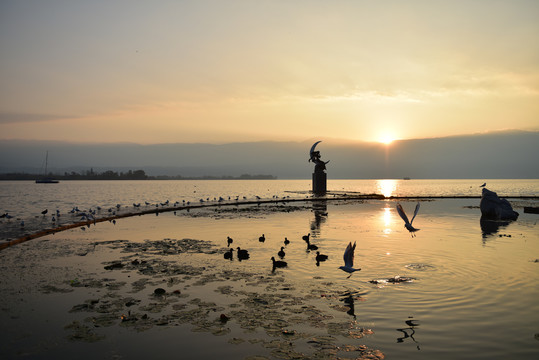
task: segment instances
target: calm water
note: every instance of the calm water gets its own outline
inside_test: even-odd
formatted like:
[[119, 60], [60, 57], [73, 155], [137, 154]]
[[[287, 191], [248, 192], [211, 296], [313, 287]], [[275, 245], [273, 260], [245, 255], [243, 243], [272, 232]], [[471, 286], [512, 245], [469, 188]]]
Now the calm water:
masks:
[[[46, 228], [78, 221], [81, 217], [68, 213], [75, 207], [83, 211], [103, 209], [97, 212], [96, 217], [110, 215], [108, 209], [121, 205], [120, 212], [134, 212], [133, 203], [141, 203], [141, 211], [169, 201], [169, 207], [176, 202], [199, 204], [201, 199], [215, 203], [213, 199], [222, 197], [227, 201], [237, 197], [241, 200], [254, 200], [257, 196], [263, 199], [271, 199], [275, 196], [279, 197], [302, 198], [310, 195], [304, 193], [311, 188], [311, 180], [274, 180], [240, 181], [228, 181], [63, 181], [58, 184], [36, 184], [31, 181], [0, 181], [0, 213], [13, 216], [12, 220], [0, 219], [0, 239], [9, 239]], [[475, 180], [328, 180], [328, 187], [330, 191], [370, 194], [375, 193], [390, 196], [480, 196], [483, 181]], [[487, 187], [501, 196], [539, 196], [539, 180], [505, 180], [487, 180]], [[52, 217], [58, 209], [61, 215], [52, 221]], [[49, 209], [46, 217], [40, 214], [45, 209]], [[19, 226], [24, 220], [24, 227]], [[146, 201], [152, 205], [145, 205]]]
[[[421, 208], [414, 225], [421, 229], [413, 239], [405, 229], [392, 200], [347, 201], [316, 204], [304, 203], [308, 209], [282, 213], [268, 213], [256, 216], [216, 216], [213, 209], [195, 210], [190, 213], [153, 215], [121, 219], [116, 226], [105, 221], [85, 231], [74, 229], [48, 238], [82, 242], [124, 239], [135, 241], [190, 238], [207, 240], [224, 247], [226, 236], [232, 236], [236, 244], [251, 251], [251, 259], [242, 263], [223, 261], [221, 253], [209, 257], [208, 262], [234, 271], [241, 269], [267, 277], [270, 267], [269, 258], [278, 251], [285, 236], [293, 242], [285, 248], [289, 269], [277, 270], [293, 288], [296, 296], [315, 295], [319, 307], [324, 300], [333, 322], [349, 322], [350, 327], [367, 327], [375, 332], [354, 342], [379, 349], [390, 359], [535, 359], [539, 356], [539, 265], [539, 238], [538, 215], [522, 213], [522, 205], [538, 206], [537, 200], [509, 199], [520, 216], [516, 222], [499, 224], [487, 230], [480, 225], [479, 199], [443, 199], [421, 201]], [[1, 182], [3, 211], [45, 225], [40, 209], [58, 209], [64, 214], [74, 206], [84, 209], [100, 205], [105, 209], [118, 203], [132, 209], [132, 202], [197, 201], [210, 197], [271, 198], [275, 196], [305, 197], [304, 191], [311, 185], [309, 181], [277, 181], [64, 182], [57, 185], [38, 185], [27, 182]], [[189, 336], [182, 342], [186, 329], [173, 327], [166, 330], [152, 330], [140, 336], [133, 332], [110, 332], [109, 340], [92, 345], [94, 351], [109, 351], [113, 343], [121, 358], [133, 355], [153, 356], [156, 347], [167, 354], [175, 353], [181, 345], [188, 355], [190, 346], [205, 347], [205, 356], [235, 359], [246, 348], [244, 355], [258, 354], [256, 350], [227, 344], [225, 339], [204, 334]], [[330, 190], [406, 196], [479, 195], [481, 180], [329, 181]], [[538, 196], [538, 180], [487, 180], [487, 187], [502, 196]], [[344, 248], [349, 241], [357, 241], [356, 264], [363, 269], [349, 278], [339, 268]], [[356, 293], [355, 317], [331, 308], [342, 303], [339, 299], [320, 300], [319, 294], [330, 293]], [[316, 266], [313, 252], [307, 252], [301, 236], [310, 232], [323, 254], [329, 255], [329, 260]], [[412, 277], [414, 282], [398, 284], [372, 284], [370, 280], [381, 280], [398, 275]], [[80, 345], [66, 343], [42, 356], [78, 350]], [[16, 323], [39, 316], [34, 312], [16, 319], [9, 318], [9, 327], [2, 330], [10, 333]], [[63, 326], [49, 329], [53, 321], [43, 315], [44, 331], [64, 333]], [[416, 201], [400, 201], [408, 214], [413, 211]], [[24, 254], [22, 244], [0, 254]], [[72, 303], [58, 310], [58, 316], [64, 316]], [[412, 328], [404, 322], [413, 318], [418, 325]], [[215, 292], [197, 294], [214, 300]], [[257, 239], [263, 232], [267, 239], [262, 245]], [[1, 225], [6, 229], [13, 220], [4, 220]], [[70, 297], [63, 295], [57, 298], [58, 304]], [[24, 244], [28, 249], [32, 248], [34, 240]], [[43, 341], [28, 337], [27, 343]], [[28, 308], [39, 306], [28, 300]], [[240, 331], [230, 336], [246, 336]], [[134, 337], [140, 346], [132, 346]]]

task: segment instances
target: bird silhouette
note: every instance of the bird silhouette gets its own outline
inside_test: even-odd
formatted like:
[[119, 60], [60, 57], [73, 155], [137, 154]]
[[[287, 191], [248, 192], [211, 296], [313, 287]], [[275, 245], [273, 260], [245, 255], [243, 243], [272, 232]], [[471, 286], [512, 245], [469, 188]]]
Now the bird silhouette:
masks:
[[230, 245], [233, 241], [233, 239], [228, 236], [227, 237], [227, 246], [231, 246]]
[[230, 247], [229, 251], [228, 251], [224, 253], [224, 257], [225, 259], [229, 259], [232, 260], [233, 254], [233, 249], [231, 248]]
[[397, 203], [396, 207], [397, 211], [402, 219], [403, 219], [405, 223], [405, 227], [411, 234], [413, 238], [415, 235], [414, 233], [421, 229], [415, 228], [412, 225], [412, 224], [418, 212], [420, 207], [420, 203], [418, 202], [415, 208], [414, 214], [410, 222], [404, 210], [400, 204], [401, 203]]
[[347, 278], [349, 278], [352, 276], [353, 272], [361, 270], [360, 268], [354, 268], [354, 254], [356, 246], [356, 242], [355, 241], [353, 246], [350, 241], [346, 248], [343, 256], [344, 262], [344, 266], [341, 266], [338, 268], [350, 274]]
[[288, 237], [285, 237], [284, 244], [287, 245], [291, 242], [286, 238]]
[[239, 261], [249, 259], [250, 256], [247, 250], [241, 249], [239, 248], [241, 247], [237, 247], [237, 256]]
[[47, 215], [48, 209], [46, 209], [42, 211], [41, 214], [45, 215], [46, 213]]
[[275, 270], [277, 268], [282, 268], [287, 267], [287, 262], [283, 261], [275, 260], [275, 258], [273, 257], [271, 258], [273, 265], [273, 270]]
[[302, 239], [306, 241], [309, 241], [310, 239], [310, 233], [309, 233], [306, 235], [302, 236]]
[[305, 240], [305, 236], [304, 239], [306, 242], [307, 244], [307, 251], [312, 250], [318, 250], [318, 246], [310, 243], [310, 240], [308, 238]]
[[285, 257], [284, 247], [281, 247], [280, 252], [279, 250], [278, 255], [281, 259]]
[[316, 252], [317, 256], [316, 254], [316, 260], [317, 262], [326, 261], [328, 258], [328, 256], [323, 254], [319, 254], [321, 253], [318, 251]]
[[259, 237], [259, 242], [265, 242], [266, 238], [265, 240], [265, 236], [263, 233], [262, 236]]
[[485, 187], [486, 186], [486, 182], [481, 185], [478, 187]]

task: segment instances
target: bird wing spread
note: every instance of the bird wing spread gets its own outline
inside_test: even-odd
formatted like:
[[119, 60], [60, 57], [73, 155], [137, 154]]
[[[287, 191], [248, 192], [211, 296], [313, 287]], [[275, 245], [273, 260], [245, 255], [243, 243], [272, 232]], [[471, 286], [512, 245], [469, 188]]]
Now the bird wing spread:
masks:
[[344, 254], [343, 259], [344, 257], [344, 262], [346, 267], [353, 267], [354, 257], [354, 253], [356, 245], [356, 242], [352, 247], [351, 241], [346, 248]]
[[418, 202], [415, 208], [414, 214], [410, 222], [410, 226], [413, 222], [413, 221], [415, 218], [418, 212], [420, 207], [420, 203]]
[[404, 221], [407, 224], [409, 224], [409, 221], [407, 216], [402, 207], [400, 203], [399, 202], [396, 206], [397, 211], [400, 216]]

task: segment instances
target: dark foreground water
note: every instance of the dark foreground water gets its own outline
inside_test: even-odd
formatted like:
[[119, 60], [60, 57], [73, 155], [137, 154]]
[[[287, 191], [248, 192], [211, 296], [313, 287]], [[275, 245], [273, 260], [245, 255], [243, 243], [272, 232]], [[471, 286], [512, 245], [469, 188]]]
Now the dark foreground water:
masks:
[[[538, 205], [535, 200], [511, 200], [520, 217], [513, 223], [480, 223], [479, 199], [423, 200], [414, 225], [421, 229], [413, 238], [404, 227], [392, 200], [306, 202], [257, 206], [233, 206], [127, 218], [114, 223], [103, 222], [89, 228], [69, 230], [0, 251], [0, 299], [0, 331], [4, 336], [0, 348], [1, 358], [225, 358], [336, 358], [446, 359], [536, 359], [539, 355], [539, 215], [522, 213], [522, 206]], [[349, 278], [338, 267], [343, 264], [342, 255], [348, 242], [357, 242], [356, 265], [363, 269]], [[250, 250], [250, 260], [224, 260], [227, 235], [234, 239], [233, 245]], [[317, 265], [314, 251], [308, 251], [302, 236], [308, 234], [328, 260]], [[288, 268], [272, 270], [271, 259], [283, 245]], [[417, 201], [400, 201], [409, 214]], [[155, 295], [156, 288], [163, 288], [165, 295]], [[397, 276], [410, 281], [392, 282]], [[286, 236], [291, 242], [286, 246], [282, 243]], [[230, 320], [220, 322], [221, 313]], [[263, 233], [267, 241], [258, 242]]]

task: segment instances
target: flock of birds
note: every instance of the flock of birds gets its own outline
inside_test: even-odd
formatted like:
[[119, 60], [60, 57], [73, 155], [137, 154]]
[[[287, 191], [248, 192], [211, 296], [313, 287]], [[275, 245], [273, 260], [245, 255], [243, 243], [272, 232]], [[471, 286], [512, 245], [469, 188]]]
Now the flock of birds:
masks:
[[[355, 241], [353, 245], [350, 241], [344, 251], [343, 257], [344, 265], [340, 266], [339, 269], [349, 274], [347, 278], [350, 278], [354, 272], [362, 270], [359, 268], [354, 268], [354, 260], [356, 245]], [[404, 222], [404, 226], [410, 233], [412, 237], [416, 237], [415, 233], [420, 229], [413, 227], [412, 223], [417, 215], [421, 204], [418, 202], [415, 208], [413, 218], [409, 220], [401, 204], [397, 203], [396, 208], [398, 213]], [[318, 250], [318, 246], [310, 243], [310, 233], [301, 237], [307, 243], [307, 251], [316, 251], [316, 263], [318, 267], [321, 262], [328, 260], [328, 256], [319, 252]], [[281, 260], [276, 260], [274, 256], [271, 257], [272, 265], [272, 272], [277, 268], [284, 268], [288, 266], [287, 262], [282, 260], [286, 255], [283, 245], [277, 253], [277, 255]], [[230, 249], [224, 253], [224, 259], [233, 260], [233, 254], [234, 250], [231, 246], [233, 239], [229, 236], [227, 236], [227, 246]], [[250, 255], [248, 251], [237, 246], [237, 257], [239, 261], [249, 259]], [[262, 234], [259, 238], [259, 242], [264, 243], [266, 240], [265, 234]], [[284, 244], [285, 246], [291, 243], [285, 236]]]
[[[103, 209], [100, 205], [86, 210], [82, 210], [77, 206], [73, 207], [67, 214], [78, 218], [80, 222], [95, 222], [98, 217], [103, 215], [103, 210], [108, 217], [113, 217], [120, 213], [121, 209], [129, 209], [132, 205], [115, 204], [117, 205]], [[198, 202], [192, 202], [188, 200], [176, 201], [173, 203], [168, 200], [161, 202], [153, 203], [145, 201], [143, 207], [142, 203], [133, 203], [132, 206], [135, 211], [142, 207], [146, 209], [167, 207], [171, 206], [176, 207], [190, 207]], [[250, 198], [243, 196], [237, 195], [225, 197], [221, 196], [212, 198], [208, 197], [199, 199], [198, 204], [203, 205], [214, 203], [220, 204], [224, 201], [248, 201], [252, 200], [259, 201], [265, 200], [257, 195]], [[50, 222], [54, 225], [59, 225], [61, 214], [60, 210], [56, 209], [56, 211], [50, 213]], [[283, 196], [273, 195], [271, 200], [286, 202], [291, 196]], [[10, 221], [16, 217], [7, 212], [0, 214], [0, 219], [5, 219]], [[49, 214], [49, 210], [45, 209], [41, 211], [43, 218]], [[25, 228], [25, 221], [19, 218], [21, 230]], [[116, 220], [110, 220], [110, 222], [116, 223]]]
[[[282, 245], [277, 253], [277, 255], [281, 260], [276, 260], [274, 256], [271, 257], [272, 265], [272, 271], [275, 271], [276, 268], [283, 268], [288, 266], [287, 262], [282, 260], [286, 256], [285, 247], [290, 244], [290, 241], [286, 236], [283, 242], [285, 246]], [[233, 239], [229, 236], [227, 236], [227, 246], [229, 249], [224, 254], [224, 259], [232, 260], [233, 258], [234, 249], [231, 246]], [[242, 249], [238, 246], [237, 248], [237, 257], [239, 261], [249, 259], [250, 257], [248, 250]], [[318, 250], [318, 246], [310, 243], [310, 233], [301, 237], [306, 242], [307, 246], [307, 251]], [[321, 251], [316, 251], [316, 255], [315, 260], [318, 267], [321, 262], [328, 260], [328, 256], [319, 252]], [[262, 234], [259, 238], [259, 242], [264, 243], [266, 240], [265, 234]], [[351, 266], [353, 266], [353, 251], [350, 256], [351, 256]], [[354, 247], [355, 250], [355, 244]]]

